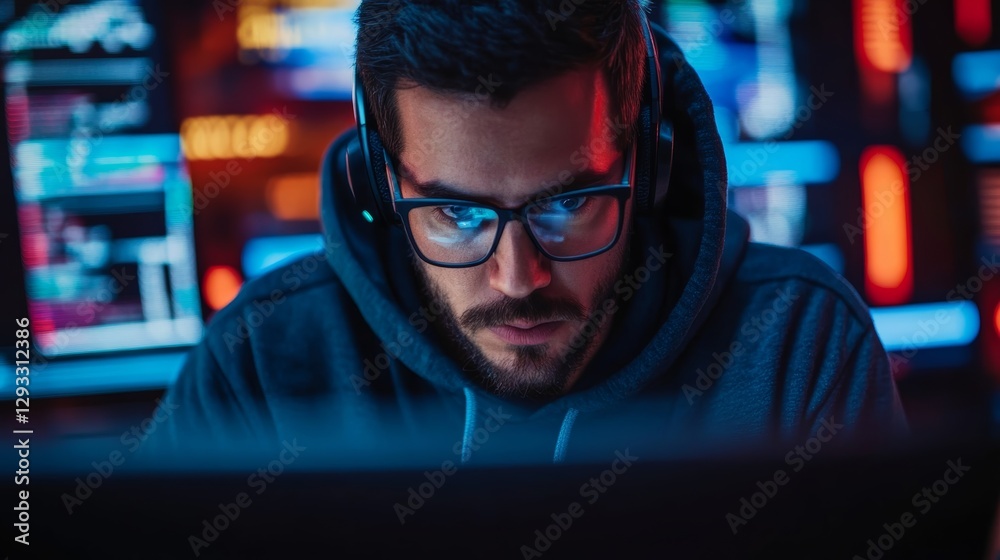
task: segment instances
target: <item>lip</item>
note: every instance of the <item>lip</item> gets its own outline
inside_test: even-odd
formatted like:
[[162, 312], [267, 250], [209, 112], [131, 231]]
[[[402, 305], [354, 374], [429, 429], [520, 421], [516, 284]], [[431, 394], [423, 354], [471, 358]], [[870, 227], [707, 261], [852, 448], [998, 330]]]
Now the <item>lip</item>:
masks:
[[487, 328], [501, 340], [513, 345], [535, 345], [544, 343], [549, 340], [552, 336], [562, 325], [564, 321], [551, 321], [532, 325], [526, 324], [506, 324]]

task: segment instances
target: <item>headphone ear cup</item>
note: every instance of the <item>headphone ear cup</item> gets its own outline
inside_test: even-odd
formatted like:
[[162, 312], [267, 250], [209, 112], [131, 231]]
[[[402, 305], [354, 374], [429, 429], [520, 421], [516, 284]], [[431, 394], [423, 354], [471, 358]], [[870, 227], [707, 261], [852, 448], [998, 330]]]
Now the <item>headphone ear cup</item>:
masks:
[[370, 189], [372, 198], [384, 224], [390, 225], [398, 221], [396, 217], [392, 202], [392, 194], [386, 171], [385, 151], [379, 135], [373, 130], [369, 130], [368, 137], [369, 156], [368, 161], [371, 166], [371, 176], [375, 180]]
[[377, 133], [372, 132], [367, 135], [370, 154], [366, 158], [361, 141], [357, 137], [349, 143], [345, 154], [348, 182], [352, 196], [358, 209], [366, 221], [388, 226], [396, 221], [392, 203], [391, 189], [385, 174], [385, 161], [383, 147]]
[[374, 222], [381, 219], [378, 207], [373, 196], [373, 191], [369, 177], [368, 161], [365, 157], [359, 140], [355, 138], [349, 142], [345, 155], [348, 183], [356, 207], [367, 222]]
[[652, 168], [651, 162], [655, 156], [651, 151], [651, 144], [649, 140], [651, 121], [649, 107], [642, 107], [638, 120], [639, 130], [635, 144], [636, 159], [639, 163], [635, 170], [635, 184], [634, 211], [639, 215], [650, 215], [652, 208], [652, 196], [651, 192]]
[[660, 125], [657, 149], [658, 166], [657, 177], [657, 183], [655, 186], [655, 194], [653, 202], [653, 210], [654, 212], [664, 204], [668, 193], [670, 181], [674, 148], [674, 131], [672, 123], [668, 120], [663, 120]]

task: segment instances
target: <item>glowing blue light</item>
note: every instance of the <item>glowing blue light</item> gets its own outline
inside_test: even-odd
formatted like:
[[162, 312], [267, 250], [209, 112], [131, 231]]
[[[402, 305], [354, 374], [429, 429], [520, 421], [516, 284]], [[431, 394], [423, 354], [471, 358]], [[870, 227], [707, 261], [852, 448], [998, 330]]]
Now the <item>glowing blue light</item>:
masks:
[[249, 240], [245, 245], [242, 256], [242, 266], [245, 277], [249, 279], [260, 275], [271, 269], [276, 267], [285, 262], [304, 255], [321, 251], [324, 247], [322, 234], [311, 234], [279, 237], [262, 237]]
[[737, 143], [739, 139], [739, 130], [738, 117], [726, 107], [722, 106], [716, 106], [715, 111], [716, 126], [719, 132], [720, 138], [724, 143]]
[[930, 76], [926, 65], [921, 58], [915, 56], [909, 68], [899, 75], [899, 127], [905, 139], [911, 146], [923, 148], [928, 142], [931, 130], [930, 105]]
[[818, 258], [839, 274], [843, 274], [844, 268], [844, 257], [842, 252], [836, 244], [832, 243], [825, 244], [804, 245], [799, 248]]
[[834, 145], [826, 141], [793, 141], [789, 142], [748, 142], [725, 145], [730, 187], [755, 187], [777, 184], [817, 184], [828, 183], [836, 178], [840, 169], [839, 155]]
[[738, 97], [740, 105], [740, 121], [743, 129], [751, 138], [762, 139], [776, 137], [791, 129], [796, 119], [795, 113], [796, 93], [791, 73], [781, 74], [774, 72], [766, 74], [762, 71], [758, 81], [745, 85], [739, 90]]
[[979, 98], [1000, 89], [1000, 51], [983, 51], [958, 54], [953, 61], [953, 77], [958, 88], [967, 99]]
[[909, 305], [894, 307], [872, 308], [871, 313], [876, 329], [883, 344], [887, 351], [911, 351], [926, 348], [936, 348], [968, 345], [974, 341], [979, 333], [980, 323], [979, 311], [975, 304], [969, 301], [958, 301]]
[[[187, 356], [187, 350], [179, 352], [168, 352], [129, 356], [104, 356], [99, 358], [58, 361], [35, 361], [31, 367], [31, 396], [58, 396], [161, 389], [173, 383], [180, 371]], [[0, 377], [0, 391], [12, 395], [14, 375]], [[5, 363], [0, 359], [0, 366]]]
[[1000, 125], [994, 124], [992, 125], [976, 125], [966, 127], [962, 134], [961, 142], [964, 151], [969, 160], [975, 163], [987, 163], [1000, 161]]
[[292, 9], [276, 12], [281, 29], [287, 31], [289, 37], [294, 36], [294, 40], [278, 49], [263, 53], [263, 58], [279, 65], [273, 70], [272, 84], [280, 91], [297, 98], [320, 100], [350, 100], [353, 89], [354, 65], [354, 44], [358, 29], [353, 21], [354, 8], [346, 6], [336, 8], [326, 8]]
[[367, 222], [371, 223], [375, 220], [374, 219], [370, 212], [366, 210], [362, 210], [362, 216]]
[[[161, 194], [165, 187], [190, 189], [189, 183], [165, 183], [155, 171], [170, 173], [172, 167], [181, 161], [181, 142], [178, 134], [150, 134], [146, 135], [106, 135], [95, 140], [56, 138], [23, 141], [16, 146], [15, 151], [18, 164], [15, 170], [15, 178], [19, 187], [15, 192], [19, 201], [30, 201], [42, 198], [72, 195], [107, 194], [113, 190], [130, 193], [147, 192]], [[121, 178], [132, 175], [132, 181], [110, 181], [109, 177]], [[186, 210], [183, 216], [190, 216], [190, 211]]]

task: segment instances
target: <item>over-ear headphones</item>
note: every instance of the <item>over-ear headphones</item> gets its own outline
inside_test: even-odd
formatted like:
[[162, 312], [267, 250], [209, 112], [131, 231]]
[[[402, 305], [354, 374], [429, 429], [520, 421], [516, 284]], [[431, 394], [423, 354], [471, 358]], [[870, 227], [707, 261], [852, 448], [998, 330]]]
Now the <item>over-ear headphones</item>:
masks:
[[[662, 99], [660, 71], [657, 48], [650, 25], [644, 14], [643, 31], [647, 54], [646, 58], [647, 72], [643, 98], [638, 118], [638, 133], [635, 146], [637, 162], [634, 181], [633, 208], [637, 216], [651, 216], [666, 197], [673, 154], [673, 127], [669, 121], [661, 121], [660, 106]], [[382, 142], [366, 107], [367, 99], [359, 72], [356, 68], [353, 99], [358, 136], [350, 142], [346, 151], [346, 164], [349, 186], [357, 208], [366, 221], [386, 226], [401, 222], [393, 209], [392, 194], [387, 174], [388, 169]], [[666, 175], [662, 181], [657, 181], [658, 172]]]

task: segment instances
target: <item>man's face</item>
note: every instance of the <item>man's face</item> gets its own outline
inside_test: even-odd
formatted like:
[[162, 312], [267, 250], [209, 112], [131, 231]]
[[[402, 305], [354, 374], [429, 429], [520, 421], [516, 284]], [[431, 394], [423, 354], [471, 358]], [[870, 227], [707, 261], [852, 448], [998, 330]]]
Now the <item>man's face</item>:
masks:
[[[403, 145], [398, 168], [403, 199], [428, 197], [421, 184], [446, 184], [456, 198], [485, 202], [502, 208], [516, 208], [545, 194], [585, 187], [620, 183], [627, 161], [616, 145], [618, 127], [608, 128], [615, 115], [603, 73], [595, 69], [569, 72], [521, 92], [503, 109], [493, 108], [485, 97], [438, 94], [424, 87], [401, 88], [396, 93]], [[555, 263], [537, 251], [520, 222], [508, 222], [493, 256], [483, 264], [465, 268], [442, 268], [414, 258], [429, 297], [436, 299], [447, 309], [439, 326], [450, 338], [468, 370], [474, 368], [481, 381], [499, 395], [556, 395], [569, 389], [607, 336], [607, 314], [592, 315], [614, 296], [612, 287], [626, 263], [631, 199], [625, 209], [624, 233], [613, 248], [589, 259]]]

